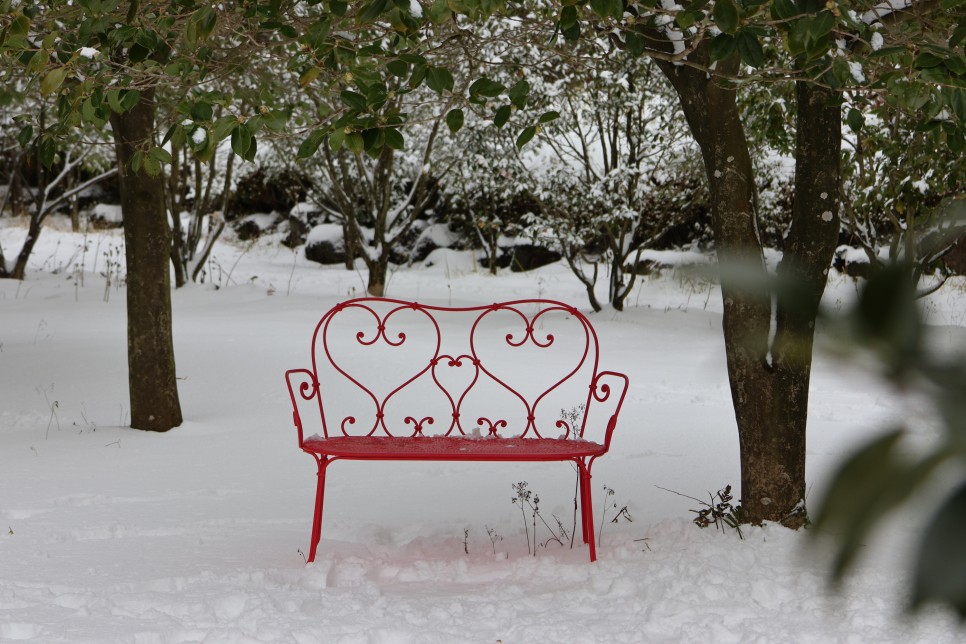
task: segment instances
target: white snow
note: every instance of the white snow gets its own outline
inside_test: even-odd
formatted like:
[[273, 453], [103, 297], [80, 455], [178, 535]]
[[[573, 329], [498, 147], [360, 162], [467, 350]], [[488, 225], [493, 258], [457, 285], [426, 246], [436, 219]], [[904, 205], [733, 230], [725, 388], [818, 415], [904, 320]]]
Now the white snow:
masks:
[[459, 235], [451, 230], [447, 224], [443, 223], [437, 223], [427, 226], [420, 234], [418, 239], [427, 239], [439, 247], [449, 247], [459, 239]]
[[78, 50], [78, 55], [83, 58], [92, 59], [96, 57], [99, 53], [97, 49], [90, 47], [85, 46]]
[[915, 4], [916, 0], [885, 0], [877, 4], [871, 9], [865, 12], [862, 16], [862, 21], [868, 24], [875, 23], [897, 11], [903, 10]]
[[[602, 343], [602, 367], [627, 372], [632, 384], [611, 451], [594, 466], [596, 525], [603, 528], [597, 564], [588, 564], [586, 549], [549, 545], [528, 556], [519, 507], [510, 502], [512, 484], [525, 480], [540, 497], [544, 517], [572, 524], [574, 478], [564, 464], [336, 463], [329, 469], [323, 537], [316, 563], [305, 566], [315, 484], [315, 461], [298, 451], [283, 372], [308, 365], [308, 340], [320, 315], [339, 300], [364, 292], [365, 273], [309, 263], [277, 243], [281, 233], [266, 235], [253, 244], [217, 244], [206, 283], [173, 291], [174, 328], [184, 425], [163, 435], [129, 430], [124, 293], [104, 299], [103, 258], [95, 268], [97, 253], [123, 243], [119, 230], [77, 235], [53, 227], [43, 230], [26, 281], [0, 280], [0, 640], [80, 643], [263, 642], [396, 644], [577, 642], [581, 643], [776, 642], [958, 642], [965, 633], [950, 613], [934, 607], [909, 620], [899, 615], [908, 579], [906, 553], [921, 534], [921, 522], [906, 514], [882, 528], [839, 595], [826, 586], [829, 553], [808, 547], [808, 535], [772, 526], [745, 529], [746, 539], [691, 525], [693, 502], [655, 487], [700, 497], [738, 480], [738, 444], [726, 374], [718, 287], [681, 271], [643, 277], [622, 313], [610, 309], [592, 316]], [[871, 375], [820, 351], [813, 370], [808, 461], [809, 505], [820, 497], [831, 469], [848, 450], [895, 420], [909, 406]], [[584, 290], [561, 262], [524, 275], [505, 272], [494, 278], [464, 262], [456, 272], [440, 264], [397, 271], [388, 282], [390, 296], [457, 305], [539, 296], [569, 301], [587, 311]], [[941, 344], [962, 346], [964, 282], [955, 280], [926, 304]], [[626, 504], [634, 522], [600, 522], [605, 484], [619, 508]], [[826, 302], [834, 308], [853, 300], [853, 280], [834, 276]], [[0, 245], [9, 255], [19, 249], [25, 230], [0, 218]], [[919, 441], [933, 440], [937, 431], [924, 413], [912, 429]]]
[[341, 224], [328, 223], [314, 226], [309, 232], [306, 238], [306, 245], [310, 246], [316, 244], [323, 242], [341, 242], [345, 233]]
[[241, 221], [241, 223], [252, 223], [261, 231], [267, 230], [274, 226], [279, 221], [279, 215], [275, 212], [270, 213], [257, 213], [245, 216]]
[[300, 218], [311, 214], [320, 212], [320, 207], [311, 202], [297, 202], [289, 212], [290, 216]]
[[92, 219], [112, 224], [120, 224], [123, 220], [122, 210], [120, 205], [108, 204], [102, 204], [100, 203], [95, 205], [91, 212]]
[[191, 134], [191, 138], [192, 142], [196, 145], [202, 145], [207, 140], [208, 136], [207, 130], [203, 127], [197, 127]]

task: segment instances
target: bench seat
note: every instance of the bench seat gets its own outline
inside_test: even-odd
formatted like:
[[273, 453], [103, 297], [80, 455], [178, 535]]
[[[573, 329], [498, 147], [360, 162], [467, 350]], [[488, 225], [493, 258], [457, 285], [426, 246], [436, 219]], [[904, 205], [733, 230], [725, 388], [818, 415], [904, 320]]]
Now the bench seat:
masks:
[[605, 446], [589, 440], [534, 438], [468, 438], [419, 436], [415, 437], [343, 437], [323, 438], [315, 436], [305, 439], [303, 447], [307, 451], [338, 458], [376, 460], [468, 460], [491, 461], [554, 461], [603, 455], [607, 450]]

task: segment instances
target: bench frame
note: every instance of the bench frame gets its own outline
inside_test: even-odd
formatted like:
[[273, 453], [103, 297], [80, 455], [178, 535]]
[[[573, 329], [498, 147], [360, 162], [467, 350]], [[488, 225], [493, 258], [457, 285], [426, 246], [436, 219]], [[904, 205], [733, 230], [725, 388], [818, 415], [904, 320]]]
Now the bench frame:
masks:
[[[574, 307], [554, 300], [527, 299], [470, 307], [443, 307], [387, 298], [362, 297], [339, 303], [319, 319], [312, 337], [312, 369], [290, 369], [285, 373], [300, 448], [316, 460], [318, 469], [317, 488], [308, 562], [314, 562], [320, 538], [327, 467], [338, 460], [530, 461], [571, 461], [577, 466], [583, 542], [588, 544], [591, 562], [596, 560], [590, 479], [593, 462], [607, 452], [628, 387], [628, 377], [619, 372], [598, 370], [599, 351], [597, 334], [587, 317]], [[537, 331], [542, 317], [551, 312], [573, 317], [583, 328], [585, 346], [576, 348], [579, 359], [576, 367], [537, 396], [526, 397], [487, 369], [476, 333], [482, 321], [495, 311], [519, 315], [523, 334], [507, 333], [503, 339], [510, 349], [530, 343], [535, 348], [548, 348], [556, 342], [553, 334]], [[404, 345], [407, 334], [387, 332], [392, 317], [403, 310], [425, 314], [427, 323], [435, 327], [436, 347], [425, 367], [417, 366], [418, 372], [384, 396], [378, 396], [356, 376], [349, 374], [332, 354], [329, 335], [330, 323], [348, 309], [372, 316], [372, 324], [354, 334], [360, 350], [381, 342], [387, 349]], [[443, 393], [453, 410], [449, 426], [440, 436], [423, 435], [424, 427], [435, 424], [438, 417], [405, 417], [407, 436], [392, 431], [385, 418], [386, 403], [415, 381], [428, 374]], [[520, 435], [507, 439], [499, 431], [508, 427], [505, 419], [477, 417], [476, 424], [487, 432], [483, 437], [473, 435], [464, 424], [461, 406], [472, 388], [481, 378], [500, 386], [526, 406], [526, 426]], [[375, 410], [372, 429], [350, 433], [357, 421], [355, 415], [345, 416], [340, 423], [327, 422], [319, 376], [319, 356], [372, 400]], [[591, 372], [581, 424], [572, 428], [563, 418], [550, 427], [539, 427], [534, 414], [546, 396], [565, 384], [575, 385], [573, 376], [579, 372]], [[469, 352], [454, 356], [441, 353], [441, 330], [437, 318], [451, 313], [468, 314], [473, 321], [469, 334]], [[611, 413], [607, 421], [602, 444], [583, 439], [592, 403], [608, 403]], [[317, 401], [324, 434], [305, 437], [299, 407], [300, 401]], [[474, 376], [469, 385], [450, 392], [437, 376], [437, 369], [472, 367]], [[565, 432], [558, 438], [551, 438], [541, 433], [553, 429]]]

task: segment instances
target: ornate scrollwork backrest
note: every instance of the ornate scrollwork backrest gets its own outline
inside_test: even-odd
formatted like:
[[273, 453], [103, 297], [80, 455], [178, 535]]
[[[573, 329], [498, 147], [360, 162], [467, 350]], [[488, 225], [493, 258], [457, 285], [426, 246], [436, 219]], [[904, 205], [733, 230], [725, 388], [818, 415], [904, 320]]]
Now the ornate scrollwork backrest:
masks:
[[583, 314], [571, 306], [553, 300], [521, 300], [476, 307], [442, 307], [386, 298], [359, 298], [339, 304], [322, 317], [313, 335], [313, 368], [325, 436], [359, 435], [370, 436], [466, 435], [583, 438], [587, 414], [563, 415], [565, 406], [587, 410], [593, 401], [606, 399], [607, 393], [598, 388], [598, 341], [594, 329]]

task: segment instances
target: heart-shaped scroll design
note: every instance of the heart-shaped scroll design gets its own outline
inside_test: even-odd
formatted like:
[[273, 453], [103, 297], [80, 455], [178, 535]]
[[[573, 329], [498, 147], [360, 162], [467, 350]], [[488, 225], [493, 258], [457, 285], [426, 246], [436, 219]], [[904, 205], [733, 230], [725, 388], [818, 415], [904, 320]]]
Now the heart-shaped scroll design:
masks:
[[[322, 321], [316, 339], [316, 352], [321, 351], [334, 369], [372, 400], [374, 412], [371, 428], [360, 427], [351, 432], [357, 422], [357, 416], [353, 414], [334, 419], [341, 434], [371, 436], [381, 429], [384, 434], [390, 434], [385, 422], [385, 406], [392, 397], [433, 368], [440, 348], [440, 329], [432, 315], [417, 304], [386, 301], [393, 308], [383, 311], [378, 310], [369, 302], [348, 302], [334, 309], [332, 315]], [[416, 324], [403, 319], [403, 312], [421, 313], [427, 319]], [[396, 330], [400, 328], [417, 329], [426, 334], [417, 338], [408, 338], [406, 331]], [[374, 372], [378, 372], [381, 380], [386, 384], [378, 391], [371, 385]], [[412, 419], [417, 433], [426, 419]], [[373, 362], [379, 368], [374, 371]], [[332, 428], [326, 427], [327, 435]]]
[[[495, 305], [481, 314], [473, 324], [470, 337], [471, 352], [478, 362], [480, 371], [523, 404], [527, 415], [522, 435], [533, 434], [537, 437], [542, 436], [535, 420], [538, 407], [543, 400], [584, 367], [596, 368], [596, 342], [591, 342], [592, 332], [584, 318], [574, 309], [564, 306], [550, 306], [535, 313], [531, 317], [511, 304]], [[568, 331], [563, 341], [552, 332], [541, 328], [545, 326]], [[497, 313], [501, 322], [509, 322], [510, 332], [506, 332], [507, 324], [493, 324], [500, 332], [492, 332], [487, 322], [496, 322]], [[520, 349], [520, 356], [513, 356], [513, 349]], [[519, 360], [524, 354], [530, 360]], [[561, 313], [569, 317], [565, 321]]]
[[463, 354], [456, 357], [445, 355], [438, 356], [432, 363], [432, 379], [446, 397], [452, 410], [452, 421], [444, 434], [449, 435], [455, 430], [462, 434], [466, 433], [461, 417], [461, 406], [466, 396], [478, 379], [479, 375], [479, 368], [478, 361], [470, 355]]

